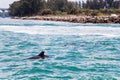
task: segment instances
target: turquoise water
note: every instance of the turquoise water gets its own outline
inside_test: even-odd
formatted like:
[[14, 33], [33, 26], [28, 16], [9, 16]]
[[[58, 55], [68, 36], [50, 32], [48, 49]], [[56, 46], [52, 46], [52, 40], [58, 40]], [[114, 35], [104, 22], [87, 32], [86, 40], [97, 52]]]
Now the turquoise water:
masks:
[[[4, 19], [0, 19], [0, 80], [120, 80], [120, 24], [84, 24], [72, 23], [62, 22], [42, 21], [29, 20], [23, 21], [25, 20]], [[43, 60], [23, 60], [25, 59], [38, 54], [42, 51], [46, 51], [44, 52], [51, 57], [48, 58]]]

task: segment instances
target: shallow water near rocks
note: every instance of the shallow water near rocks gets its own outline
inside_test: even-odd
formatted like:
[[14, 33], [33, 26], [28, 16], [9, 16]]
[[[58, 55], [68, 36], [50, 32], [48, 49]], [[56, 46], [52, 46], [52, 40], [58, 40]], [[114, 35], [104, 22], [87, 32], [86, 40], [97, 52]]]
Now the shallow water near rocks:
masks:
[[[27, 20], [2, 19], [0, 19], [0, 80], [120, 80], [120, 24], [80, 24], [76, 23], [60, 22], [45, 21]], [[23, 60], [31, 56], [38, 55], [41, 51], [45, 51], [45, 54], [49, 55], [50, 57], [46, 59], [42, 60]]]

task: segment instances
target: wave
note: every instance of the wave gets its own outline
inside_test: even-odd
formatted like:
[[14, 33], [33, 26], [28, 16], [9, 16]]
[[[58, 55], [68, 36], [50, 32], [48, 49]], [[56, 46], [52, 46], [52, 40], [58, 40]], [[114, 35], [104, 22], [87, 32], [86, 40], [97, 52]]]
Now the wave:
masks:
[[70, 27], [56, 26], [0, 26], [0, 31], [9, 31], [17, 33], [21, 33], [34, 34], [49, 35], [100, 35], [110, 37], [119, 37], [120, 35], [119, 36], [120, 32], [120, 28], [118, 26], [117, 28], [111, 27], [104, 27], [96, 26], [98, 27], [94, 26], [96, 27], [93, 26], [89, 27], [91, 26], [87, 27], [81, 26], [74, 27]]

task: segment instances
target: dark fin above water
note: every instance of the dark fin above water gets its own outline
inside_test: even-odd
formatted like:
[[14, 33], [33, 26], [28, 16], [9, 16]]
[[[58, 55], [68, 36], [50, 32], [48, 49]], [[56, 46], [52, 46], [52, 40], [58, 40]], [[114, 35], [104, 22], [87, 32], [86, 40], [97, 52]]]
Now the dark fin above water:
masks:
[[43, 57], [45, 52], [43, 51], [39, 53], [41, 54], [37, 55]]
[[26, 59], [44, 59], [50, 57], [44, 54], [46, 52], [43, 51], [41, 52], [37, 55]]

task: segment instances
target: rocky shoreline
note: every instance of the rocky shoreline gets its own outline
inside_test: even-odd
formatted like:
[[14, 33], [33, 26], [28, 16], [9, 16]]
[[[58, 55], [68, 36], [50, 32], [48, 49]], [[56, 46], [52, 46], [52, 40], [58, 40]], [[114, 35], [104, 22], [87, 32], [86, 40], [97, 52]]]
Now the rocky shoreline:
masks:
[[81, 23], [116, 23], [120, 24], [120, 16], [79, 16], [67, 15], [65, 16], [37, 16], [23, 17], [14, 17], [14, 19], [30, 20], [40, 20], [55, 21], [61, 21], [66, 22]]

